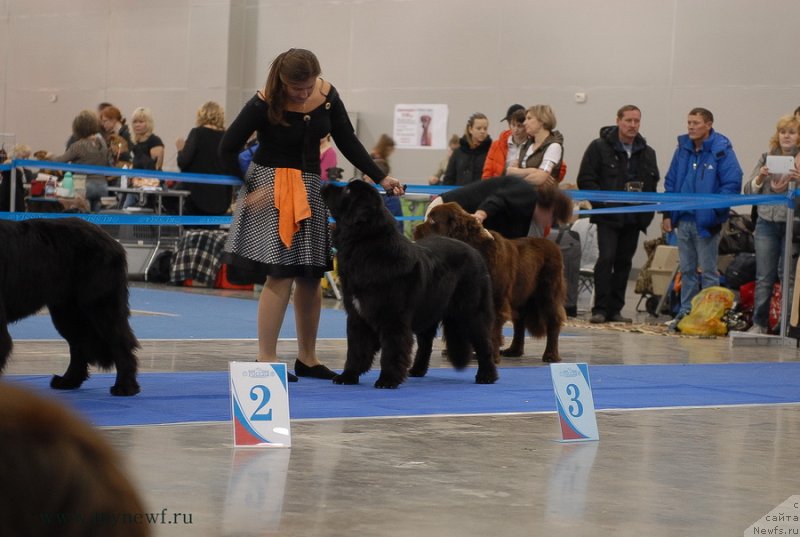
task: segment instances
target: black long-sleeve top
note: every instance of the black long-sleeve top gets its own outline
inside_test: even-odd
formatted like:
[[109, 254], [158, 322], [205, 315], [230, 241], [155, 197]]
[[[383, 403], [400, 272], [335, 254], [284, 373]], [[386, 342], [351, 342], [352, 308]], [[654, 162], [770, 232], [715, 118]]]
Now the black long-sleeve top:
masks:
[[493, 230], [510, 239], [528, 236], [534, 209], [538, 198], [537, 187], [522, 178], [513, 176], [503, 176], [479, 181], [443, 193], [441, 197], [444, 202], [456, 202], [465, 210], [472, 213], [482, 209], [488, 215], [483, 224], [487, 229]]
[[225, 173], [241, 177], [242, 173], [238, 163], [238, 155], [253, 132], [257, 132], [259, 146], [253, 157], [253, 161], [263, 166], [293, 168], [312, 173], [321, 174], [319, 144], [322, 137], [331, 134], [339, 150], [354, 166], [365, 173], [377, 183], [388, 175], [380, 170], [356, 136], [344, 105], [335, 88], [331, 86], [324, 102], [312, 111], [306, 113], [286, 111], [284, 117], [288, 125], [276, 125], [269, 122], [267, 114], [268, 104], [257, 95], [251, 98], [228, 129], [220, 144], [219, 152], [222, 159]]
[[[183, 149], [178, 152], [177, 163], [181, 171], [187, 173], [216, 174], [222, 174], [222, 165], [218, 152], [218, 148], [225, 132], [201, 126], [192, 129], [186, 139]], [[231, 203], [233, 189], [231, 185], [196, 183], [181, 183], [180, 188], [187, 189], [192, 193], [185, 202], [184, 214], [220, 215], [226, 213]]]

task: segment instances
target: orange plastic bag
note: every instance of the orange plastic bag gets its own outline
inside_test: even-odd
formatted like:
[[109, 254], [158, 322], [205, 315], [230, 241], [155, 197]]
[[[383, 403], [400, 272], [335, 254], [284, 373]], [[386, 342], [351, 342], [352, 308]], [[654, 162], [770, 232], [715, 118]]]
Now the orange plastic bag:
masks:
[[724, 313], [733, 307], [735, 296], [731, 290], [718, 286], [701, 290], [692, 300], [691, 312], [680, 321], [677, 328], [682, 334], [708, 336], [718, 336], [727, 335], [728, 327], [722, 320]]

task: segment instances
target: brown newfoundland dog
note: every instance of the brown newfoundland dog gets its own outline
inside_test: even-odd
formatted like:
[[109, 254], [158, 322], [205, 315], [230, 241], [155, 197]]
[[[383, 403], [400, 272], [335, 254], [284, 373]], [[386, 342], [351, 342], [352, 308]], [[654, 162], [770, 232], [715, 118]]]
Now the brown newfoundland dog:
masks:
[[[561, 327], [566, 317], [564, 306], [566, 290], [563, 274], [563, 261], [559, 247], [551, 240], [535, 238], [521, 238], [509, 240], [496, 232], [487, 230], [470, 214], [454, 202], [440, 204], [432, 209], [424, 222], [415, 228], [414, 235], [417, 240], [434, 235], [440, 235], [463, 241], [478, 250], [486, 261], [492, 280], [495, 320], [492, 335], [495, 359], [499, 362], [499, 356], [516, 357], [524, 355], [525, 327], [534, 336], [540, 338], [546, 336], [546, 345], [542, 358], [543, 362], [559, 362], [558, 341]], [[503, 324], [513, 318], [514, 332], [511, 346], [500, 352]]]
[[134, 350], [139, 346], [129, 324], [129, 311], [126, 254], [124, 248], [100, 227], [76, 218], [60, 219], [33, 219], [20, 222], [0, 220], [0, 337], [0, 372], [4, 367], [13, 347], [7, 324], [34, 314], [46, 306], [56, 329], [69, 343], [70, 361], [64, 376], [53, 375], [50, 385], [56, 389], [76, 389], [89, 377], [88, 364], [94, 364], [104, 369], [116, 367], [116, 381], [110, 390], [113, 395], [130, 396], [141, 391], [136, 379], [137, 363]]
[[[338, 267], [344, 304], [347, 315], [347, 355], [343, 372], [332, 380], [338, 384], [358, 384], [360, 375], [370, 370], [378, 350], [380, 355], [381, 372], [374, 386], [378, 388], [397, 388], [408, 376], [423, 377], [428, 369], [433, 341], [440, 322], [449, 346], [449, 360], [458, 370], [466, 367], [475, 351], [479, 363], [475, 381], [480, 384], [493, 384], [498, 377], [493, 355], [491, 336], [493, 313], [490, 278], [485, 262], [477, 251], [462, 242], [441, 236], [433, 236], [414, 243], [398, 232], [395, 221], [375, 187], [362, 181], [352, 181], [345, 187], [329, 184], [323, 185], [322, 196], [336, 222], [333, 238], [337, 251]], [[417, 352], [412, 366], [410, 358], [415, 335], [417, 339]]]

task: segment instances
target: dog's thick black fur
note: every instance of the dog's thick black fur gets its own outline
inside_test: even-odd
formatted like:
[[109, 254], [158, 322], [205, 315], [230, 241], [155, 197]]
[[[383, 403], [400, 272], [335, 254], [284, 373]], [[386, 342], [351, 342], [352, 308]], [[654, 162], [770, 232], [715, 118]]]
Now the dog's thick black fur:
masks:
[[116, 383], [110, 388], [113, 395], [135, 395], [140, 389], [136, 379], [137, 361], [134, 351], [139, 345], [129, 325], [129, 311], [126, 256], [124, 248], [101, 228], [77, 218], [17, 221], [0, 221], [0, 372], [4, 367], [13, 347], [7, 324], [34, 314], [44, 306], [48, 308], [55, 327], [69, 344], [70, 363], [63, 376], [52, 376], [51, 387], [57, 389], [76, 389], [89, 377], [88, 365], [93, 364], [105, 369], [116, 368]]
[[[338, 252], [338, 268], [347, 318], [347, 355], [344, 371], [332, 380], [338, 384], [358, 384], [359, 376], [370, 369], [377, 351], [381, 351], [381, 373], [374, 387], [395, 389], [408, 375], [422, 377], [428, 370], [433, 342], [438, 326], [441, 322], [448, 345], [448, 358], [457, 370], [466, 367], [474, 350], [478, 360], [477, 383], [492, 384], [499, 378], [492, 357], [491, 328], [493, 321], [493, 306], [489, 275], [484, 261], [476, 250], [460, 241], [438, 236], [413, 243], [397, 231], [395, 220], [385, 207], [380, 195], [373, 186], [361, 181], [354, 181], [343, 187], [325, 184], [321, 195], [336, 221], [333, 239]], [[417, 339], [417, 350], [413, 365], [410, 369], [414, 334]]]

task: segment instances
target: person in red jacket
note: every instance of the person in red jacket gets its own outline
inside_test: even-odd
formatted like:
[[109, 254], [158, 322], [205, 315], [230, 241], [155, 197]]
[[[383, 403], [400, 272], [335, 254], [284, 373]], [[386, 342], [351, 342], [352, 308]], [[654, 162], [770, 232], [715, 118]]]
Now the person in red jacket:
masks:
[[509, 107], [505, 118], [501, 121], [508, 121], [509, 129], [501, 132], [498, 139], [491, 144], [482, 172], [482, 179], [487, 179], [505, 174], [505, 170], [511, 162], [518, 158], [520, 148], [527, 140], [527, 134], [524, 127], [525, 115], [525, 109], [522, 105], [514, 104]]

